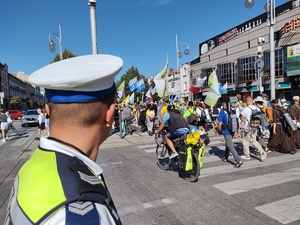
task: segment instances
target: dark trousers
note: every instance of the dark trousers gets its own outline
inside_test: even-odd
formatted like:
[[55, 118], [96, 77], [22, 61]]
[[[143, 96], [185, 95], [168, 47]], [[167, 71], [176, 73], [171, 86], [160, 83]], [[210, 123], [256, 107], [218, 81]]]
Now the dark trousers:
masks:
[[126, 118], [124, 119], [125, 131], [127, 135], [129, 133], [132, 132], [131, 122], [131, 118]]
[[229, 156], [229, 152], [233, 155], [234, 159], [236, 162], [237, 163], [240, 161], [240, 157], [237, 152], [234, 146], [232, 139], [232, 134], [225, 134], [224, 137], [226, 147], [225, 150], [225, 155], [224, 155], [227, 160]]

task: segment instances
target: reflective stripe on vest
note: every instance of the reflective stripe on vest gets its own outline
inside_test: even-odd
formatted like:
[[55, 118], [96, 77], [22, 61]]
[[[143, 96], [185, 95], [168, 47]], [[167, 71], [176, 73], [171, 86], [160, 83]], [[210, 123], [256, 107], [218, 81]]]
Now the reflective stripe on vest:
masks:
[[[28, 225], [42, 222], [49, 216], [58, 209], [72, 202], [76, 202], [82, 197], [78, 191], [78, 184], [68, 181], [75, 179], [73, 170], [72, 172], [65, 162], [74, 157], [72, 157], [64, 154], [46, 150], [37, 149], [32, 156], [23, 166], [20, 170], [16, 179], [12, 193], [8, 217], [6, 224], [17, 224]], [[105, 182], [102, 176], [98, 177], [95, 173], [95, 179], [97, 179], [106, 192], [106, 197], [100, 194], [100, 195], [88, 198], [85, 201], [97, 202], [107, 207], [112, 216], [117, 224], [120, 224], [119, 217], [115, 209], [114, 205], [106, 188]], [[76, 173], [80, 174], [80, 171], [75, 171]], [[94, 173], [84, 164], [89, 170]], [[63, 170], [62, 174], [59, 173]], [[104, 202], [100, 199], [102, 198]]]
[[37, 149], [32, 156], [20, 170], [18, 174], [19, 181], [18, 188], [17, 197], [17, 201], [20, 207], [32, 222], [35, 223], [39, 221], [42, 217], [50, 211], [56, 206], [61, 204], [66, 201], [66, 198], [59, 174], [58, 175], [57, 167], [56, 156], [55, 152], [46, 151], [42, 151]]

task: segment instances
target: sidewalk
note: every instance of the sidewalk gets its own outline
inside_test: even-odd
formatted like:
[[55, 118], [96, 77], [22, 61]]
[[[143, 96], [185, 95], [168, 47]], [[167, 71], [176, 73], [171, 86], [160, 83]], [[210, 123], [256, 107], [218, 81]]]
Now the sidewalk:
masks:
[[[149, 136], [148, 132], [142, 132], [140, 131], [140, 127], [134, 127], [138, 130], [136, 131], [134, 131], [132, 135], [126, 135], [125, 137], [123, 132], [123, 138], [120, 138], [120, 134], [119, 132], [115, 133], [113, 133], [104, 141], [100, 147], [100, 149], [103, 148], [116, 147], [133, 145], [137, 145], [146, 144], [155, 143], [155, 139], [154, 141], [155, 136]], [[213, 131], [209, 131], [208, 133], [209, 137], [211, 137], [215, 136], [214, 132]]]
[[36, 137], [36, 132], [27, 132], [29, 133], [24, 133], [19, 137], [13, 134], [9, 134], [9, 140], [4, 143], [0, 143], [0, 223], [3, 224], [5, 218], [7, 206], [12, 186], [17, 173], [20, 168], [27, 160], [31, 155], [31, 153], [38, 147], [39, 142], [33, 139]]
[[132, 135], [125, 135], [125, 137], [123, 132], [122, 137], [123, 135], [122, 139], [119, 132], [115, 133], [113, 133], [104, 141], [100, 147], [100, 149], [105, 148], [113, 147], [130, 146], [128, 145], [145, 144], [154, 143], [154, 135], [149, 137], [148, 132], [141, 132], [139, 127], [135, 127], [137, 131], [134, 131]]

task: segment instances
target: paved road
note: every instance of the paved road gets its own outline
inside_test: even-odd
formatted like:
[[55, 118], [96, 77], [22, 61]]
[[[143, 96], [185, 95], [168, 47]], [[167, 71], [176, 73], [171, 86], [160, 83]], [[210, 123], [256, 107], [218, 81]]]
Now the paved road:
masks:
[[[277, 153], [271, 153], [265, 162], [260, 162], [254, 155], [251, 160], [245, 162], [241, 168], [236, 169], [229, 163], [225, 163], [220, 160], [224, 150], [223, 137], [210, 134], [211, 142], [205, 151], [204, 167], [201, 171], [200, 180], [196, 183], [190, 183], [180, 178], [176, 171], [163, 171], [156, 165], [154, 137], [139, 131], [120, 140], [119, 134], [112, 134], [103, 144], [100, 148], [100, 152], [97, 161], [103, 168], [106, 181], [119, 213], [124, 224], [136, 225], [167, 224], [175, 225], [228, 224], [262, 225], [291, 224], [300, 224], [300, 153], [293, 155], [289, 155]], [[0, 145], [0, 163], [1, 168], [0, 199], [1, 204], [0, 213], [0, 222], [3, 221], [7, 204], [7, 200], [15, 175], [20, 167], [27, 159], [39, 142], [32, 139], [36, 136], [36, 128], [24, 128], [28, 133], [28, 137], [21, 139], [16, 139]], [[237, 148], [241, 154], [240, 141], [235, 140]], [[25, 153], [20, 151], [25, 149]]]
[[[294, 155], [275, 153], [271, 153], [266, 161], [262, 163], [254, 154], [250, 160], [245, 161], [241, 168], [235, 168], [229, 163], [225, 163], [220, 160], [224, 150], [223, 137], [210, 134], [211, 142], [205, 151], [204, 167], [201, 171], [200, 180], [196, 183], [190, 183], [178, 177], [178, 173], [171, 171], [163, 171], [156, 165], [154, 140], [145, 133], [138, 133], [130, 137], [135, 144], [119, 147], [107, 146], [101, 150], [99, 160], [104, 170], [104, 174], [119, 213], [124, 224], [138, 225], [163, 224], [179, 225], [222, 224], [274, 225], [279, 224], [300, 224], [300, 191], [299, 187], [300, 181], [300, 153]], [[242, 153], [240, 141], [235, 139], [236, 146], [240, 154]]]

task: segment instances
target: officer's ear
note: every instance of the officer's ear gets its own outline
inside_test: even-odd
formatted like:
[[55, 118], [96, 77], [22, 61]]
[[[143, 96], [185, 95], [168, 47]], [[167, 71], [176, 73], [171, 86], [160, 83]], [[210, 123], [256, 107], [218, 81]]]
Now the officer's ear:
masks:
[[50, 117], [50, 108], [48, 104], [46, 102], [45, 106], [45, 110], [49, 117]]
[[105, 119], [106, 127], [111, 127], [114, 120], [115, 106], [115, 104], [113, 103], [108, 105], [107, 106], [105, 113]]

